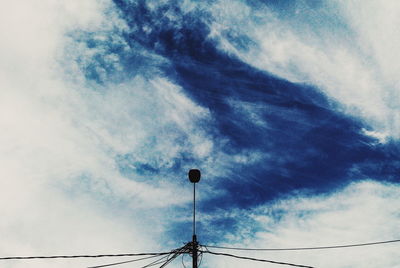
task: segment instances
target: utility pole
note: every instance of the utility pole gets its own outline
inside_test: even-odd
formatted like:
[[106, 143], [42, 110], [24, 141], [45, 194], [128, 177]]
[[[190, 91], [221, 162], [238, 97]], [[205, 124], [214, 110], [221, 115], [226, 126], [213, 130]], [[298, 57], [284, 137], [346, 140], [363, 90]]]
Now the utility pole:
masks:
[[200, 170], [196, 169], [190, 169], [188, 175], [189, 179], [192, 184], [193, 182], [193, 233], [191, 246], [192, 252], [192, 267], [194, 268], [198, 268], [198, 245], [196, 233], [196, 224], [195, 213], [196, 205], [195, 207], [196, 193], [196, 185], [200, 180], [201, 174]]

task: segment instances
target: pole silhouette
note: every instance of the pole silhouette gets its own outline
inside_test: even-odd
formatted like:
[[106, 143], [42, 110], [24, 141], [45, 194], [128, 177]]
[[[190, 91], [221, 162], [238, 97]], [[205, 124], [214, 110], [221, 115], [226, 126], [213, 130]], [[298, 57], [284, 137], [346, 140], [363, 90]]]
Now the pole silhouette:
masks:
[[196, 233], [196, 222], [195, 213], [196, 205], [195, 207], [196, 195], [196, 185], [200, 180], [201, 174], [200, 170], [196, 169], [190, 169], [188, 175], [189, 179], [192, 184], [193, 182], [193, 231], [191, 247], [192, 253], [192, 267], [194, 268], [198, 268], [198, 245]]

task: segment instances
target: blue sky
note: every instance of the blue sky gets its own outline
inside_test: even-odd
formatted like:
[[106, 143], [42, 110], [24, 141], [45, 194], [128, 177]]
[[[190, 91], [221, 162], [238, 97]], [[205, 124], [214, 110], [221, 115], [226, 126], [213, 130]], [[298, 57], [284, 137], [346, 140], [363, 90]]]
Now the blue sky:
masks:
[[[176, 248], [191, 239], [191, 186], [185, 177], [190, 168], [200, 168], [203, 176], [198, 188], [198, 235], [201, 243], [255, 247], [284, 247], [341, 244], [396, 239], [399, 216], [400, 133], [398, 73], [400, 69], [398, 14], [400, 6], [397, 2], [358, 1], [149, 1], [70, 1], [64, 4], [42, 1], [22, 4], [12, 3], [2, 13], [2, 25], [1, 66], [1, 159], [4, 165], [1, 183], [2, 199], [0, 210], [7, 220], [0, 225], [0, 233], [8, 242], [0, 247], [1, 255], [43, 255], [48, 254], [162, 250]], [[267, 255], [277, 260], [327, 267], [397, 267], [396, 245], [383, 247], [319, 253], [276, 253]], [[206, 256], [203, 266], [208, 267], [243, 267], [237, 261]], [[52, 267], [53, 263], [15, 263], [6, 267]], [[74, 267], [94, 263], [83, 260], [57, 263], [57, 267]]]

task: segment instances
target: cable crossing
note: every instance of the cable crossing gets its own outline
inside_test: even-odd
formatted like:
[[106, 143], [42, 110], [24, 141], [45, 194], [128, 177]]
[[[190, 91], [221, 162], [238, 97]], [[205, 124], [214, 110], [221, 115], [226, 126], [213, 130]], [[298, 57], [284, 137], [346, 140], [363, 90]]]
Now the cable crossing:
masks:
[[250, 261], [267, 263], [286, 266], [309, 268], [316, 268], [315, 266], [265, 259], [246, 256], [242, 256], [224, 252], [209, 251], [209, 248], [227, 250], [250, 251], [290, 251], [313, 250], [322, 250], [346, 248], [370, 246], [394, 243], [400, 242], [400, 239], [388, 240], [354, 244], [334, 245], [323, 246], [305, 247], [275, 248], [253, 248], [235, 247], [212, 245], [203, 245], [198, 242], [196, 232], [196, 189], [195, 184], [199, 182], [201, 175], [200, 170], [196, 169], [191, 169], [188, 174], [189, 180], [193, 185], [193, 229], [192, 240], [181, 247], [169, 251], [161, 252], [137, 253], [109, 254], [85, 255], [61, 255], [39, 256], [18, 256], [0, 257], [0, 261], [11, 260], [53, 259], [95, 258], [116, 257], [139, 257], [135, 259], [92, 266], [86, 268], [99, 268], [108, 267], [148, 260], [152, 261], [139, 268], [146, 268], [156, 266], [163, 268], [175, 260], [177, 257], [182, 256], [182, 264], [185, 268], [184, 258], [185, 254], [189, 255], [192, 259], [192, 268], [197, 268], [201, 266], [203, 255], [206, 254], [215, 255]]

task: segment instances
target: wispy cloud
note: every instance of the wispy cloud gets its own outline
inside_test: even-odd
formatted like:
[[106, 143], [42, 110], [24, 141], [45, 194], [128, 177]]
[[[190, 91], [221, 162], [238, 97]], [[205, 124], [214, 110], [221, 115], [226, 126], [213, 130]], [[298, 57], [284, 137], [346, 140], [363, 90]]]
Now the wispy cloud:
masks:
[[[0, 223], [0, 255], [31, 255], [155, 250], [176, 245], [189, 237], [191, 191], [185, 174], [189, 168], [198, 167], [204, 172], [199, 193], [199, 230], [203, 241], [223, 242], [240, 246], [275, 247], [332, 244], [394, 238], [399, 221], [396, 209], [399, 198], [397, 185], [374, 181], [398, 181], [398, 106], [396, 53], [389, 52], [397, 44], [394, 12], [398, 5], [391, 1], [384, 7], [368, 0], [361, 10], [354, 8], [350, 2], [321, 2], [312, 6], [302, 0], [285, 7], [254, 2], [216, 1], [211, 4], [187, 1], [175, 5], [153, 1], [139, 3], [132, 1], [69, 1], [61, 4], [50, 1], [33, 1], [25, 4], [9, 3], [0, 12], [0, 29], [3, 35], [0, 45], [0, 147], [1, 177], [0, 212], [6, 220]], [[397, 266], [394, 250], [388, 247], [377, 250], [330, 253], [328, 262], [326, 253], [267, 254], [273, 259], [325, 266], [344, 267], [350, 263], [355, 267]], [[5, 267], [76, 267], [76, 261], [62, 262], [14, 262]], [[237, 266], [242, 264], [213, 260], [210, 256], [209, 267]], [[383, 20], [382, 29], [374, 22]], [[365, 251], [372, 259], [362, 258]], [[380, 35], [385, 42], [378, 42]]]
[[[148, 209], [153, 209], [152, 213], [161, 213], [157, 208], [176, 204], [180, 205], [188, 199], [185, 194], [177, 195], [181, 179], [170, 173], [167, 178], [161, 178], [164, 174], [151, 174], [153, 181], [139, 181], [136, 174], [131, 178], [125, 177], [117, 167], [116, 156], [133, 155], [138, 162], [154, 163], [156, 168], [170, 168], [189, 144], [194, 150], [193, 154], [201, 156], [207, 154], [212, 144], [193, 123], [196, 119], [207, 118], [207, 110], [197, 106], [182, 94], [178, 87], [164, 79], [155, 77], [151, 79], [139, 77], [109, 90], [103, 84], [99, 91], [87, 84], [80, 69], [74, 68], [73, 55], [63, 53], [71, 40], [68, 33], [76, 29], [93, 31], [107, 24], [105, 10], [110, 7], [104, 2], [71, 2], [66, 6], [43, 1], [27, 4], [10, 3], [2, 11], [2, 31], [6, 36], [2, 41], [1, 90], [0, 107], [2, 179], [0, 183], [2, 189], [0, 210], [6, 220], [1, 222], [0, 231], [3, 241], [0, 251], [2, 255], [33, 255], [65, 253], [84, 253], [155, 250], [161, 247], [151, 241], [151, 236], [163, 233], [162, 225], [155, 222]], [[5, 267], [71, 267], [74, 262], [13, 262]], [[183, 137], [187, 144], [176, 143]], [[90, 54], [91, 50], [87, 48], [82, 54]], [[117, 208], [128, 212], [115, 212]], [[172, 180], [170, 184], [166, 184], [164, 180]], [[149, 135], [153, 137], [153, 142], [148, 139]]]
[[[254, 248], [273, 248], [308, 247], [326, 245], [339, 245], [396, 239], [398, 235], [397, 228], [400, 218], [396, 210], [399, 205], [400, 195], [399, 186], [391, 184], [382, 184], [370, 181], [353, 184], [335, 193], [327, 195], [318, 195], [311, 197], [301, 194], [249, 210], [232, 211], [229, 216], [238, 220], [236, 232], [224, 237], [225, 245], [230, 246]], [[397, 258], [397, 244], [387, 245], [329, 250], [275, 252], [271, 251], [262, 252], [234, 251], [235, 254], [303, 264], [318, 267], [395, 267], [400, 264]], [[241, 267], [245, 265], [238, 260], [223, 259], [219, 258], [211, 261], [210, 266], [226, 267], [225, 266]], [[252, 267], [263, 267], [254, 263]]]
[[212, 29], [211, 36], [220, 42], [220, 47], [252, 65], [293, 81], [316, 85], [334, 100], [339, 102], [345, 111], [367, 121], [375, 130], [398, 138], [399, 129], [398, 106], [398, 84], [395, 78], [399, 69], [396, 65], [398, 54], [395, 48], [399, 40], [392, 37], [397, 36], [397, 17], [393, 15], [400, 6], [393, 0], [384, 5], [371, 1], [364, 2], [322, 1], [317, 4], [305, 1], [296, 1], [283, 7], [255, 2], [252, 4], [240, 1], [229, 4], [219, 0], [212, 9], [215, 20], [211, 25]]

